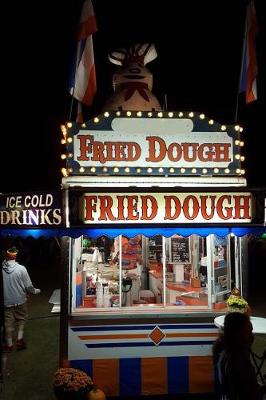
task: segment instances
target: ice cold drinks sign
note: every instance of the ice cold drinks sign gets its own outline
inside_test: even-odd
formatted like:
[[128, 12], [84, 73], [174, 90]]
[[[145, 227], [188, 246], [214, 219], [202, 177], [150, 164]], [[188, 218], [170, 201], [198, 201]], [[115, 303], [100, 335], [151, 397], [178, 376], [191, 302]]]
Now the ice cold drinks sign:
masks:
[[9, 194], [0, 196], [0, 224], [4, 226], [38, 226], [45, 227], [43, 226], [61, 225], [62, 221], [62, 216], [60, 194], [58, 193], [28, 193], [26, 194]]
[[99, 224], [122, 223], [157, 223], [161, 224], [170, 223], [245, 223], [251, 222], [252, 218], [252, 198], [251, 193], [154, 193], [150, 194], [140, 193], [128, 193], [124, 194], [112, 193], [108, 194], [86, 193], [81, 197], [81, 204], [80, 215], [82, 222], [88, 224], [95, 223]]

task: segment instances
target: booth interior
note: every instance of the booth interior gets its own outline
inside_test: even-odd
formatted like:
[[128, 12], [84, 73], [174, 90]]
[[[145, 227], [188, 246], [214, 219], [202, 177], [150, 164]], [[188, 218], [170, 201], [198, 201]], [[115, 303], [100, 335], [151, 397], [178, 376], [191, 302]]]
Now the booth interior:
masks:
[[229, 235], [222, 237], [212, 234], [205, 237], [195, 234], [185, 237], [175, 234], [169, 238], [159, 234], [149, 238], [140, 234], [129, 238], [123, 235], [113, 238], [103, 235], [95, 239], [87, 235], [83, 235], [70, 241], [70, 269], [72, 280], [72, 312], [80, 312], [88, 310], [135, 307], [136, 310], [154, 307], [183, 309], [225, 309], [228, 296], [233, 286], [242, 287], [242, 276], [241, 272], [245, 258], [243, 251], [247, 236], [241, 237]]

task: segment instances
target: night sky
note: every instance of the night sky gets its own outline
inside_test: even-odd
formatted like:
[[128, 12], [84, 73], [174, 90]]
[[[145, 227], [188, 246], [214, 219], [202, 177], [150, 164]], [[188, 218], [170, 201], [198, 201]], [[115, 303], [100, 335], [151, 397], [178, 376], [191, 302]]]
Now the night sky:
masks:
[[[200, 112], [222, 124], [234, 124], [241, 59], [246, 4], [244, 0], [182, 1], [165, 0], [160, 2], [138, 0], [133, 2], [94, 0], [93, 3], [99, 31], [93, 36], [98, 90], [93, 106], [85, 111], [88, 117], [99, 114], [105, 101], [112, 93], [112, 75], [116, 68], [108, 61], [108, 52], [115, 48], [141, 42], [154, 42], [159, 56], [146, 67], [153, 73], [154, 84], [153, 91], [162, 104], [166, 94], [169, 111], [193, 111]], [[5, 103], [7, 128], [1, 132], [1, 179], [0, 192], [19, 192], [41, 190], [56, 190], [60, 188], [62, 162], [60, 156], [62, 150], [60, 125], [68, 120], [71, 100], [68, 90], [69, 77], [75, 52], [75, 34], [83, 1], [79, 0], [58, 1], [48, 0], [44, 2], [28, 2], [10, 3], [5, 16], [11, 25], [4, 37], [7, 45], [4, 59], [5, 74], [2, 78], [4, 88], [2, 99]], [[266, 86], [266, 66], [265, 57], [266, 49], [265, 14], [262, 9], [264, 1], [255, 1], [259, 26], [257, 40], [258, 68], [258, 101], [246, 106], [243, 94], [239, 96], [238, 123], [244, 127], [244, 146], [246, 176], [250, 186], [265, 186], [265, 148], [261, 141], [265, 138]]]

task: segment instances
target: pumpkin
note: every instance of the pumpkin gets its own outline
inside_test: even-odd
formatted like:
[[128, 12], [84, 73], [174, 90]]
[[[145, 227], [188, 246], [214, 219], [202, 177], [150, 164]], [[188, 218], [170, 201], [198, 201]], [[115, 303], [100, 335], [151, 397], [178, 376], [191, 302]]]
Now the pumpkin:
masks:
[[87, 399], [90, 400], [106, 400], [106, 398], [105, 394], [102, 390], [97, 388], [92, 388], [94, 389], [90, 390], [87, 396]]

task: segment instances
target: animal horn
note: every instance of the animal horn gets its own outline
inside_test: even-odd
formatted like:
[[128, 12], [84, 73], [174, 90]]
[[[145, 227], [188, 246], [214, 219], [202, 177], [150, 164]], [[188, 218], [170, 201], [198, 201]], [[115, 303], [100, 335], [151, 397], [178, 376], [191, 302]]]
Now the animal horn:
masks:
[[127, 54], [126, 50], [122, 49], [118, 49], [113, 51], [108, 55], [109, 60], [114, 64], [122, 66], [124, 60], [127, 56]]

